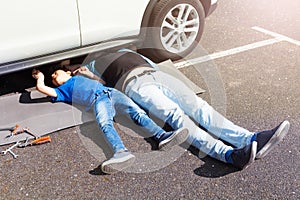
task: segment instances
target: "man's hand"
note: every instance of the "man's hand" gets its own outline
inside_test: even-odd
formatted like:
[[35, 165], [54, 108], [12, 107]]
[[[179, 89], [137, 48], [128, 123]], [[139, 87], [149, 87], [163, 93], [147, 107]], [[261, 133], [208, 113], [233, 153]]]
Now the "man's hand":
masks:
[[91, 78], [93, 77], [93, 73], [86, 67], [84, 66], [82, 66], [80, 67], [74, 71], [73, 72], [74, 75], [81, 75]]
[[86, 77], [97, 81], [103, 84], [104, 85], [107, 83], [104, 80], [97, 76], [86, 67], [84, 66], [82, 66], [77, 69], [78, 70], [73, 71], [73, 74], [76, 75], [82, 75]]
[[33, 69], [32, 72], [32, 77], [37, 80], [40, 79], [44, 79], [44, 74], [40, 71], [36, 69]]

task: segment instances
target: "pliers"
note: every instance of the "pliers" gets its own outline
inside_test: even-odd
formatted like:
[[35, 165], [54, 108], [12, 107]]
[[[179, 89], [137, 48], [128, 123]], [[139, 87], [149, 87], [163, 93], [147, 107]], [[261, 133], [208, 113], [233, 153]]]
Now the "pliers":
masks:
[[51, 140], [50, 136], [43, 136], [45, 137], [41, 137], [34, 139], [29, 139], [29, 137], [27, 137], [25, 142], [18, 145], [18, 147], [22, 147], [21, 148], [23, 147], [35, 145], [41, 144], [49, 142], [51, 142]]
[[41, 144], [49, 142], [51, 142], [51, 140], [50, 136], [47, 136], [41, 137], [37, 135], [30, 131], [29, 132], [29, 127], [28, 129], [27, 127], [23, 129], [24, 132], [29, 134], [33, 136], [35, 138], [30, 140], [28, 137], [27, 137], [25, 142], [22, 144], [18, 146], [20, 147], [25, 147], [29, 145], [34, 145]]
[[23, 133], [24, 131], [24, 129], [19, 129], [20, 127], [17, 123], [14, 127], [0, 128], [0, 131], [10, 131], [10, 135], [6, 136], [9, 137], [11, 137], [20, 133]]

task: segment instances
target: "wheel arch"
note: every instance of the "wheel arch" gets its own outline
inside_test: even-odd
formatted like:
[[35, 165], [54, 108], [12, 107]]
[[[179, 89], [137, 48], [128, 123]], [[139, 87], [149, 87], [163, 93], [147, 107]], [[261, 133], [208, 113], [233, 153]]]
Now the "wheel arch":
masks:
[[[189, 53], [195, 44], [190, 43], [185, 49], [179, 52], [172, 52], [165, 48], [158, 37], [159, 33], [154, 30], [157, 25], [157, 20], [159, 21], [161, 17], [157, 18], [161, 11], [165, 12], [168, 8], [164, 6], [174, 5], [182, 3], [182, 1], [178, 0], [150, 0], [146, 8], [141, 27], [139, 37], [138, 52], [139, 52], [149, 57], [156, 62], [158, 62], [166, 58], [174, 59], [175, 60]], [[206, 17], [206, 12], [202, 2], [203, 1], [211, 2], [211, 0], [185, 0], [184, 2], [188, 2], [192, 5], [196, 6], [198, 10], [200, 17], [201, 22], [199, 27], [199, 33], [197, 33], [197, 37], [195, 39], [198, 43], [201, 37], [203, 31], [204, 21]]]
[[[153, 10], [157, 2], [161, 1], [159, 0], [150, 0], [150, 1], [147, 6], [145, 13], [143, 17], [141, 27], [147, 27], [147, 26], [149, 23], [150, 17]], [[209, 12], [211, 4], [211, 0], [198, 0], [202, 5], [204, 9], [205, 13], [205, 17], [209, 15]]]

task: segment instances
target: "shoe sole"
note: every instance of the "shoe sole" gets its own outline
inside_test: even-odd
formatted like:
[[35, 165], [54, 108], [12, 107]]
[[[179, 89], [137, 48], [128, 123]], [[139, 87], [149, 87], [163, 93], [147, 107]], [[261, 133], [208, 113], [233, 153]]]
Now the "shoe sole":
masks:
[[283, 121], [279, 127], [276, 131], [275, 133], [270, 139], [258, 153], [257, 152], [256, 159], [260, 159], [266, 156], [275, 146], [277, 144], [283, 139], [288, 132], [290, 125], [291, 124], [287, 121]]
[[242, 170], [243, 169], [245, 169], [249, 167], [249, 165], [253, 163], [255, 159], [257, 151], [257, 142], [255, 141], [253, 141], [251, 147], [251, 152], [249, 160], [247, 164], [243, 166]]
[[167, 150], [174, 146], [181, 144], [187, 140], [189, 134], [188, 129], [184, 128], [181, 128], [177, 130], [175, 134], [166, 141], [164, 141], [161, 143], [160, 143], [158, 148], [163, 151]]
[[135, 160], [135, 156], [131, 154], [121, 159], [113, 160], [109, 160], [102, 163], [101, 168], [102, 172], [106, 173], [107, 174], [113, 174], [117, 172], [122, 171], [127, 168], [133, 164]]

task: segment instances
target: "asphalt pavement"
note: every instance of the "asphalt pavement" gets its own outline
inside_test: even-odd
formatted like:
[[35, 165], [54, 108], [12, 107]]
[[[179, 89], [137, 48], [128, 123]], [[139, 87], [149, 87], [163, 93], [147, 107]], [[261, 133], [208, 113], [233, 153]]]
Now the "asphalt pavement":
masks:
[[[289, 120], [291, 124], [290, 132], [279, 145], [264, 158], [256, 161], [245, 170], [238, 171], [231, 166], [201, 155], [193, 147], [186, 150], [180, 147], [173, 149], [173, 152], [157, 152], [152, 142], [139, 137], [131, 130], [119, 124], [117, 126], [126, 145], [138, 158], [136, 165], [126, 171], [110, 175], [103, 174], [97, 168], [103, 159], [111, 155], [106, 145], [92, 141], [90, 135], [99, 132], [94, 122], [51, 133], [52, 143], [15, 150], [20, 155], [17, 159], [7, 156], [0, 156], [0, 199], [190, 199], [300, 199], [300, 138], [300, 89], [300, 49], [299, 45], [300, 37], [300, 2], [289, 0], [268, 0], [264, 1], [252, 0], [241, 1], [235, 0], [220, 1], [217, 9], [207, 20], [201, 44], [187, 59], [194, 59], [194, 66], [186, 66], [180, 69], [184, 74], [207, 91], [199, 96], [206, 100], [233, 122], [251, 131], [257, 131], [273, 128], [283, 120]], [[215, 55], [214, 60], [204, 61], [200, 59], [208, 55]], [[29, 84], [22, 87], [31, 87]]]

